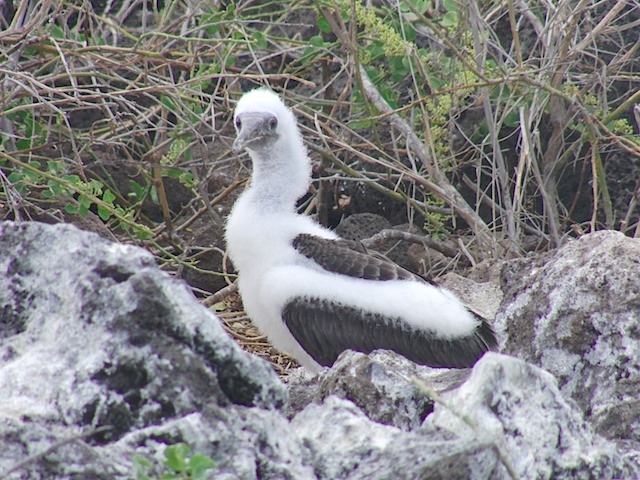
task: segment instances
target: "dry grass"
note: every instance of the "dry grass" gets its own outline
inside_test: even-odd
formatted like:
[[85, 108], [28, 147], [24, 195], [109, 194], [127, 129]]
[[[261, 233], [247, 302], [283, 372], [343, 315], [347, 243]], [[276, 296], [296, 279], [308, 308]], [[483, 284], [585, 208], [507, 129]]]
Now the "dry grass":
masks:
[[[639, 236], [640, 141], [638, 135], [640, 108], [640, 5], [635, 1], [494, 2], [490, 3], [420, 2], [375, 2], [366, 9], [357, 1], [258, 2], [242, 1], [229, 3], [131, 0], [101, 4], [89, 2], [18, 0], [2, 4], [0, 12], [0, 219], [73, 222], [111, 238], [149, 248], [164, 268], [186, 278], [206, 297], [233, 280], [221, 261], [225, 248], [220, 235], [223, 219], [250, 173], [247, 162], [232, 155], [231, 111], [241, 92], [257, 85], [272, 85], [298, 113], [320, 180], [300, 208], [331, 225], [342, 215], [365, 209], [412, 221], [438, 234], [473, 233], [466, 250], [477, 258], [518, 256], [531, 247], [551, 249], [571, 237], [606, 227]], [[268, 356], [264, 341], [232, 313], [221, 313], [230, 331]]]
[[253, 354], [263, 358], [271, 363], [280, 376], [284, 377], [289, 370], [298, 366], [297, 362], [287, 355], [280, 352], [273, 348], [266, 338], [251, 322], [244, 312], [240, 310], [230, 310], [225, 312], [218, 312], [217, 314], [221, 320], [224, 328], [243, 348]]

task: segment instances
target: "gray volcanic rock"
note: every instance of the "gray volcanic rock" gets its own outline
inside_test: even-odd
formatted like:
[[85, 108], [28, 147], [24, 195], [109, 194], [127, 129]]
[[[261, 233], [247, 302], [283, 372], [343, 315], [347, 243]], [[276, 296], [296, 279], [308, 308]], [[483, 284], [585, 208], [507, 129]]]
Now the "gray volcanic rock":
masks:
[[[353, 403], [331, 395], [321, 404], [311, 404], [292, 420], [292, 427], [313, 455], [314, 469], [318, 479], [328, 480], [355, 479], [383, 480], [390, 479], [406, 480], [422, 478], [429, 479], [456, 479], [507, 478], [489, 476], [499, 468], [498, 456], [490, 443], [478, 444], [475, 438], [456, 438], [444, 432], [431, 432], [427, 435], [416, 432], [406, 432], [398, 428], [371, 422]], [[474, 470], [477, 475], [470, 475]]]
[[[92, 446], [107, 445], [133, 431], [176, 420], [208, 407], [215, 415], [214, 405], [225, 412], [225, 423], [236, 417], [244, 418], [246, 407], [273, 409], [286, 403], [286, 390], [267, 363], [242, 351], [224, 332], [218, 320], [206, 309], [199, 305], [185, 284], [158, 270], [151, 255], [141, 249], [115, 244], [70, 226], [0, 222], [0, 419], [0, 472], [57, 441], [71, 438], [103, 426], [110, 428], [91, 437]], [[113, 468], [86, 443], [71, 442], [47, 456], [47, 461], [29, 465], [33, 478], [50, 478], [51, 472], [89, 471], [101, 478], [113, 478]], [[213, 457], [225, 462], [227, 449], [255, 439], [248, 438], [232, 440], [227, 432], [220, 447], [207, 449]], [[177, 433], [163, 436], [173, 444], [183, 438]]]
[[[635, 296], [621, 297], [624, 284], [632, 294], [635, 282], [617, 271], [606, 277], [618, 293], [611, 304], [586, 287], [605, 254], [593, 245], [595, 258], [583, 250], [579, 265], [565, 262], [566, 276], [585, 279], [570, 305], [589, 305], [593, 312], [584, 323], [571, 323], [571, 335], [564, 335], [563, 319], [573, 320], [566, 295], [547, 296], [536, 293], [542, 284], [549, 292], [562, 291], [562, 277], [552, 269], [564, 259], [534, 262], [532, 271], [518, 261], [508, 264], [503, 276], [520, 272], [521, 291], [513, 279], [500, 315], [507, 348], [540, 362], [557, 371], [566, 394], [578, 395], [564, 362], [549, 360], [578, 357], [576, 375], [594, 389], [586, 419], [574, 401], [561, 393], [552, 375], [522, 360], [499, 354], [486, 354], [472, 370], [431, 369], [415, 365], [392, 352], [378, 351], [368, 355], [346, 351], [332, 368], [313, 376], [297, 371], [284, 386], [267, 363], [241, 350], [222, 329], [217, 318], [197, 302], [185, 284], [156, 269], [153, 258], [142, 249], [114, 244], [70, 226], [4, 222], [0, 228], [0, 479], [135, 479], [135, 456], [152, 462], [148, 475], [157, 479], [163, 472], [163, 453], [168, 445], [186, 441], [194, 452], [209, 456], [216, 462], [208, 477], [216, 480], [293, 479], [395, 479], [640, 478], [638, 446], [632, 435], [636, 427], [629, 386], [634, 384], [635, 340], [631, 326]], [[598, 407], [628, 414], [629, 425], [608, 429], [597, 423], [616, 443], [595, 433], [588, 418], [600, 420]], [[617, 370], [628, 375], [617, 380], [602, 378], [623, 353], [630, 356]], [[619, 254], [629, 251], [624, 238], [597, 236], [599, 245], [614, 240]], [[442, 399], [434, 402], [414, 378], [434, 389]], [[587, 238], [559, 250], [557, 256], [587, 243]], [[544, 351], [554, 334], [559, 337], [553, 350]], [[585, 348], [596, 330], [594, 353]], [[610, 312], [629, 312], [628, 317], [610, 317]], [[605, 392], [620, 394], [618, 399], [604, 397]], [[557, 275], [555, 284], [545, 283], [550, 275]], [[546, 313], [561, 311], [562, 319]]]
[[559, 390], [555, 379], [547, 372], [521, 360], [489, 352], [476, 364], [468, 381], [458, 389], [442, 395], [445, 405], [437, 404], [433, 415], [429, 416], [423, 426], [428, 432], [443, 429], [460, 437], [475, 436], [479, 443], [490, 441], [500, 450], [507, 461], [500, 466], [504, 476], [507, 464], [522, 478], [552, 478], [556, 479], [595, 478], [636, 478], [640, 473], [638, 466], [623, 460], [619, 454], [616, 445], [595, 434], [571, 401], [565, 400]]
[[562, 392], [577, 402], [581, 410], [593, 423], [597, 431], [608, 437], [640, 442], [640, 239], [631, 239], [615, 231], [603, 231], [584, 236], [543, 257], [510, 262], [503, 272], [504, 304], [495, 321], [504, 332], [503, 351], [540, 366], [553, 374], [558, 380]]
[[437, 369], [415, 364], [401, 356], [387, 350], [377, 350], [368, 355], [359, 352], [347, 351], [340, 355], [331, 369], [326, 369], [315, 377], [301, 368], [287, 378], [290, 400], [288, 406], [288, 413], [291, 418], [310, 403], [321, 403], [331, 395], [352, 401], [368, 418], [378, 423], [395, 426], [405, 430], [412, 430], [420, 426], [427, 415], [433, 411], [433, 401], [415, 384], [414, 379], [419, 379], [438, 391], [450, 390], [462, 384], [469, 377], [469, 370]]
[[384, 217], [380, 215], [372, 213], [357, 213], [346, 217], [339, 223], [335, 229], [336, 233], [342, 238], [346, 239], [359, 241], [372, 236], [384, 229], [391, 228], [391, 223]]
[[[573, 403], [564, 399], [551, 375], [539, 368], [508, 356], [488, 353], [475, 365], [468, 380], [459, 387], [439, 394], [440, 401], [421, 427], [406, 431], [401, 428], [374, 422], [350, 401], [331, 395], [319, 403], [311, 403], [292, 419], [291, 425], [310, 452], [315, 472], [320, 479], [405, 479], [426, 478], [433, 479], [586, 478], [638, 478], [640, 467], [621, 453], [615, 444], [595, 434]], [[380, 368], [400, 366], [398, 374], [408, 373], [390, 352], [377, 357]], [[352, 357], [356, 368], [360, 359]]]

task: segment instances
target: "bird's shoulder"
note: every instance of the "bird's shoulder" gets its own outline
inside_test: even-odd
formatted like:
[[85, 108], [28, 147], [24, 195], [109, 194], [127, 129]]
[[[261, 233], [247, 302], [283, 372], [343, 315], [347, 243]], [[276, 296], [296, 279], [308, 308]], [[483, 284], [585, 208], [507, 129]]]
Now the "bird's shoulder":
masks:
[[331, 272], [358, 278], [383, 281], [390, 280], [423, 280], [419, 277], [401, 267], [380, 253], [368, 250], [361, 242], [343, 239], [330, 239], [302, 232], [293, 238], [292, 245], [302, 255], [318, 264], [324, 269]]

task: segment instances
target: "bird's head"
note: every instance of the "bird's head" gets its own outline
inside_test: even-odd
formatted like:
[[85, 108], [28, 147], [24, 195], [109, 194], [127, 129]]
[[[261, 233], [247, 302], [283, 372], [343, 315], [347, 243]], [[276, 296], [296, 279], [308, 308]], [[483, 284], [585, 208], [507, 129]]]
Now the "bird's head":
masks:
[[264, 88], [260, 88], [246, 93], [238, 102], [234, 116], [234, 123], [237, 133], [237, 137], [233, 144], [233, 151], [238, 152], [244, 148], [254, 151], [259, 151], [273, 146], [285, 132], [287, 125], [295, 125], [295, 120], [291, 111], [287, 108], [276, 94]]

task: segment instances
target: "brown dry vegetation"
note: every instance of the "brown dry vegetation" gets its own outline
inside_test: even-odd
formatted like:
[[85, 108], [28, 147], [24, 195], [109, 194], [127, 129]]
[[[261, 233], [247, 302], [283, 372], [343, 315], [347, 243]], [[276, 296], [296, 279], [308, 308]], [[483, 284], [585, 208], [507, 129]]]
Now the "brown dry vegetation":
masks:
[[[331, 226], [350, 213], [369, 211], [384, 214], [395, 224], [410, 220], [431, 234], [472, 234], [462, 249], [451, 256], [473, 261], [523, 254], [526, 250], [554, 248], [570, 237], [609, 227], [633, 236], [640, 235], [638, 200], [640, 176], [640, 4], [632, 1], [494, 2], [374, 1], [237, 2], [153, 0], [91, 1], [14, 0], [0, 3], [0, 219], [71, 222], [121, 242], [137, 244], [151, 251], [163, 268], [185, 278], [210, 305], [220, 300], [212, 294], [233, 281], [231, 266], [224, 262], [223, 220], [251, 172], [245, 156], [238, 158], [229, 150], [234, 134], [229, 118], [240, 93], [257, 85], [271, 85], [296, 110], [320, 179], [299, 207]], [[287, 367], [229, 301], [216, 304], [229, 331], [245, 344]]]

